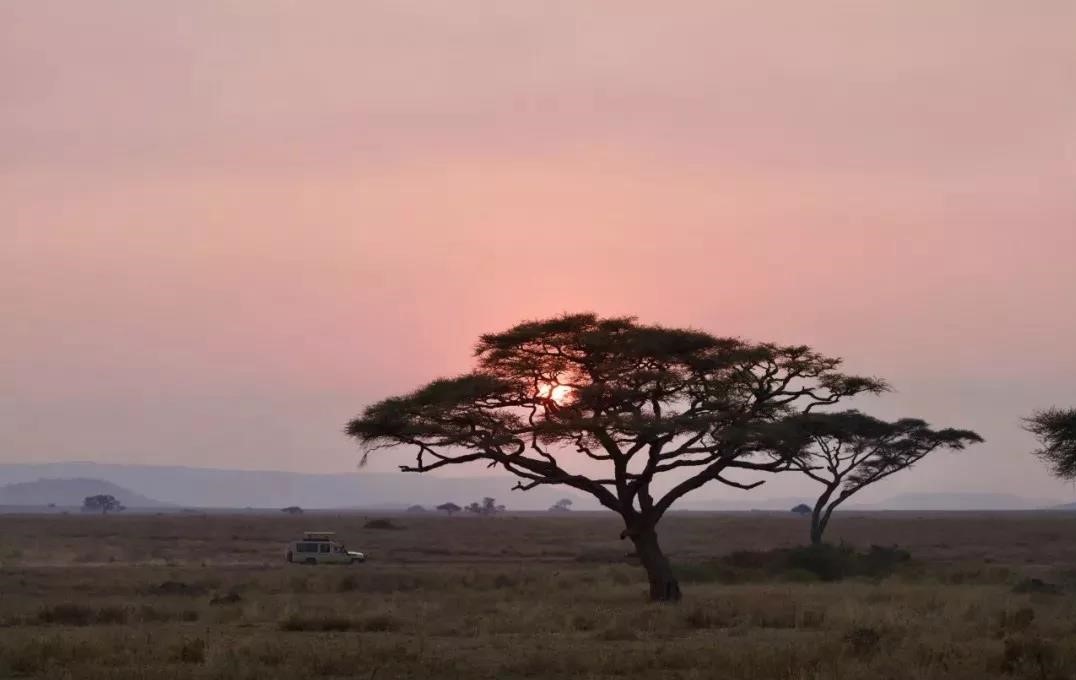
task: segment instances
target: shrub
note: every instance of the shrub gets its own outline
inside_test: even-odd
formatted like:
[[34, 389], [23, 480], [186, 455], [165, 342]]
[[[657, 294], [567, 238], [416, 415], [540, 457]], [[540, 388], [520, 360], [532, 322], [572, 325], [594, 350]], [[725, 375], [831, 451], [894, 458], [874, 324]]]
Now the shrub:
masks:
[[375, 614], [360, 619], [354, 622], [355, 629], [366, 632], [393, 632], [401, 629], [401, 622], [393, 616], [386, 614]]
[[341, 632], [350, 631], [373, 632], [392, 632], [401, 629], [401, 622], [393, 616], [386, 614], [376, 614], [356, 619], [332, 615], [306, 617], [294, 615], [286, 619], [280, 623], [280, 630], [288, 632]]
[[191, 664], [200, 664], [205, 662], [206, 644], [202, 638], [192, 638], [188, 639], [184, 639], [177, 645], [173, 648], [171, 656], [172, 660], [182, 663]]
[[1060, 587], [1054, 584], [1043, 581], [1037, 578], [1029, 578], [1019, 581], [1013, 588], [1013, 592], [1023, 594], [1027, 593], [1055, 595], [1061, 592]]
[[90, 625], [94, 620], [94, 611], [90, 607], [72, 603], [64, 603], [42, 608], [38, 613], [38, 619], [41, 623], [78, 626]]
[[355, 590], [358, 586], [358, 582], [355, 576], [350, 574], [343, 577], [339, 582], [337, 586], [337, 592], [350, 592]]
[[1035, 611], [1029, 607], [1024, 607], [1013, 611], [1007, 610], [1001, 610], [1000, 617], [999, 626], [1002, 631], [1020, 632], [1025, 630], [1031, 626], [1035, 618]]
[[857, 627], [848, 632], [844, 637], [844, 641], [853, 655], [859, 657], [864, 657], [873, 656], [878, 650], [881, 640], [881, 635], [876, 629], [869, 627]]
[[394, 523], [390, 519], [384, 518], [368, 520], [364, 525], [364, 528], [376, 530], [398, 530], [403, 529], [403, 527]]
[[177, 581], [168, 580], [161, 583], [148, 589], [150, 594], [159, 595], [192, 596], [204, 595], [206, 591], [204, 586]]
[[236, 604], [242, 602], [242, 597], [238, 592], [230, 591], [230, 592], [212, 597], [209, 603], [211, 605], [225, 605]]
[[716, 581], [731, 583], [767, 576], [794, 581], [808, 581], [814, 579], [825, 581], [836, 581], [854, 577], [880, 578], [890, 575], [901, 565], [910, 561], [910, 553], [896, 548], [873, 546], [865, 553], [858, 553], [851, 546], [819, 544], [803, 547], [765, 551], [741, 551], [729, 554], [718, 563], [707, 563], [688, 566], [679, 570], [686, 581]]
[[345, 617], [334, 616], [304, 617], [294, 615], [280, 623], [280, 630], [288, 632], [315, 632], [346, 631], [351, 630], [353, 625], [352, 621]]
[[42, 608], [38, 611], [37, 620], [43, 624], [78, 626], [120, 624], [125, 624], [128, 620], [128, 612], [124, 607], [108, 606], [97, 609], [75, 603], [62, 603]]
[[1004, 673], [1045, 680], [1059, 680], [1063, 677], [1055, 644], [1036, 636], [1022, 636], [1005, 639], [1000, 668]]

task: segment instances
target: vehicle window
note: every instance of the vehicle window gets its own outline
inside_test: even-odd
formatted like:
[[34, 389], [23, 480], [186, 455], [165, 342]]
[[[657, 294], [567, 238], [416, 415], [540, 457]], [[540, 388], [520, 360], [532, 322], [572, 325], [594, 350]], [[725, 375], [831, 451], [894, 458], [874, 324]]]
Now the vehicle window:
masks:
[[311, 543], [299, 543], [297, 546], [297, 552], [317, 552], [318, 548], [317, 544]]
[[330, 545], [326, 543], [324, 543], [320, 545], [320, 552], [323, 553], [329, 553], [330, 551]]

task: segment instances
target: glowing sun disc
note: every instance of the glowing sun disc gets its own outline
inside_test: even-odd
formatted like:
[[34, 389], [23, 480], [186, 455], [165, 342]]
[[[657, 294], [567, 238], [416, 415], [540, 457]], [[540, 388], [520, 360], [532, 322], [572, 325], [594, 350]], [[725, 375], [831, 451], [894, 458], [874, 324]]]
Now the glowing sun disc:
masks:
[[555, 385], [546, 383], [539, 385], [538, 391], [538, 397], [545, 399], [550, 399], [559, 405], [563, 405], [569, 401], [572, 390], [568, 385]]

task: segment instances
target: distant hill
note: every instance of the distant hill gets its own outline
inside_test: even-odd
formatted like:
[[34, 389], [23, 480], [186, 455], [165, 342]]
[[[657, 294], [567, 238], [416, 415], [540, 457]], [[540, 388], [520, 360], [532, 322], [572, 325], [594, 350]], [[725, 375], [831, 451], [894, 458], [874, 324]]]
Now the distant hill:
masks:
[[1053, 501], [1032, 499], [1009, 494], [993, 493], [974, 493], [959, 492], [955, 493], [910, 493], [897, 495], [879, 503], [859, 506], [854, 509], [915, 510], [952, 510], [956, 511], [987, 510], [1029, 510], [1046, 508], [1053, 504]]
[[[1027, 510], [1050, 508], [1055, 501], [1031, 499], [1014, 495], [984, 492], [980, 493], [954, 492], [950, 493], [915, 493], [901, 494], [873, 503], [858, 503], [853, 499], [839, 508], [837, 512], [864, 511], [961, 511], [984, 510]], [[812, 507], [816, 498], [809, 496], [798, 498], [745, 498], [741, 500], [698, 500], [690, 497], [683, 502], [674, 506], [674, 510], [715, 510], [738, 511], [755, 510], [778, 511], [789, 510], [800, 502]], [[1069, 508], [1076, 510], [1076, 503]]]
[[[449, 501], [463, 505], [490, 495], [511, 510], [545, 510], [562, 497], [573, 498], [581, 508], [596, 505], [567, 489], [540, 487], [526, 492], [510, 490], [517, 480], [505, 475], [477, 477], [442, 477], [425, 474], [351, 472], [338, 474], [307, 474], [276, 471], [232, 470], [188, 467], [105, 464], [86, 462], [39, 464], [0, 464], [0, 484], [12, 484], [48, 478], [73, 478], [102, 480], [176, 506], [204, 508], [278, 508], [295, 505], [308, 509], [404, 509], [416, 503], [429, 507]], [[137, 505], [123, 501], [132, 508]]]
[[128, 508], [166, 508], [166, 504], [141, 495], [111, 482], [99, 479], [85, 478], [42, 478], [32, 481], [11, 483], [0, 487], [0, 506], [46, 506], [53, 504], [59, 507], [80, 507], [87, 496], [102, 494], [112, 495]]

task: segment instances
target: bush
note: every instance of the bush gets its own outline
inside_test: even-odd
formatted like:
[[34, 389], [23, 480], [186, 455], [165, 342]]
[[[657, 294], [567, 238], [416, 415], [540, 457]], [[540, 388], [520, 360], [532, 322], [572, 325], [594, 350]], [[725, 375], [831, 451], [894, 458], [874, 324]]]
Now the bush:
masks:
[[364, 525], [364, 528], [376, 530], [399, 530], [404, 528], [394, 523], [389, 519], [383, 518], [368, 520]]
[[352, 629], [353, 622], [345, 617], [333, 616], [311, 617], [303, 617], [294, 615], [280, 623], [280, 630], [288, 632], [314, 632], [347, 631]]
[[354, 622], [354, 625], [357, 630], [368, 632], [393, 632], [401, 629], [401, 622], [393, 616], [386, 614], [375, 614], [360, 619]]
[[196, 596], [205, 595], [206, 589], [204, 586], [177, 581], [170, 580], [161, 583], [148, 589], [149, 593], [157, 595]]
[[338, 592], [350, 592], [356, 590], [358, 586], [358, 581], [354, 575], [349, 574], [345, 576], [338, 582], [337, 589]]
[[225, 605], [236, 604], [242, 602], [242, 596], [237, 592], [231, 591], [225, 594], [216, 595], [212, 597], [209, 603], [211, 605]]
[[72, 603], [63, 603], [41, 609], [38, 613], [38, 619], [41, 623], [78, 626], [90, 625], [94, 620], [94, 610], [89, 607]]
[[869, 627], [858, 627], [848, 632], [844, 637], [844, 641], [848, 646], [853, 656], [866, 657], [873, 656], [878, 650], [881, 640], [881, 635], [876, 629]]
[[1013, 593], [1026, 594], [1042, 594], [1053, 595], [1060, 594], [1061, 590], [1059, 586], [1041, 580], [1037, 578], [1029, 578], [1019, 581], [1013, 588]]
[[38, 613], [38, 622], [45, 624], [80, 626], [86, 626], [96, 624], [125, 624], [128, 619], [128, 612], [124, 608], [111, 606], [97, 609], [74, 603], [64, 603], [42, 608]]
[[1060, 680], [1064, 677], [1055, 644], [1038, 636], [1022, 636], [1005, 639], [1000, 668], [1004, 673], [1045, 680]]
[[202, 638], [183, 639], [177, 646], [173, 648], [171, 656], [172, 660], [182, 663], [193, 664], [200, 664], [205, 662], [206, 644]]
[[280, 630], [288, 632], [343, 632], [350, 631], [373, 632], [391, 632], [399, 630], [401, 626], [400, 621], [394, 617], [387, 614], [375, 614], [356, 619], [332, 615], [304, 617], [296, 615], [289, 617], [280, 623]]

